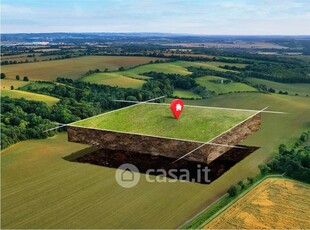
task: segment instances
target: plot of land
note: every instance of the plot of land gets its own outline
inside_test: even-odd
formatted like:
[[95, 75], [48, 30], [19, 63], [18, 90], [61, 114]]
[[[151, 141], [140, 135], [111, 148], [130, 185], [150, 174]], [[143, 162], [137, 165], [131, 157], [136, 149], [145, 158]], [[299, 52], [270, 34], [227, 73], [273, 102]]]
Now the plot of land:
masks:
[[267, 179], [244, 196], [208, 224], [205, 228], [218, 229], [285, 229], [307, 229], [310, 225], [310, 211], [309, 207], [310, 201], [310, 186], [299, 182], [285, 179]]
[[195, 79], [197, 83], [198, 83], [202, 86], [206, 87], [208, 90], [216, 92], [218, 94], [228, 93], [233, 92], [254, 92], [258, 90], [253, 87], [242, 83], [237, 82], [225, 83], [215, 83], [211, 81], [216, 80], [226, 80], [228, 79], [211, 76], [203, 76], [205, 77], [200, 77]]
[[254, 114], [254, 112], [236, 111], [227, 110], [209, 109], [201, 107], [184, 107], [184, 109], [179, 120], [174, 119], [170, 108], [169, 104], [140, 104], [110, 113], [105, 114], [73, 123], [72, 125], [95, 128], [134, 133], [174, 138], [181, 139], [185, 139], [205, 142], [218, 135], [241, 122], [247, 118]]
[[294, 95], [297, 93], [299, 95], [304, 96], [309, 95], [310, 97], [310, 84], [308, 83], [282, 83], [270, 81], [262, 79], [254, 78], [247, 78], [248, 81], [255, 84], [261, 84], [265, 85], [269, 88], [272, 88], [276, 90], [276, 92], [280, 91], [284, 92], [288, 92], [289, 94]]
[[128, 77], [122, 75], [117, 73], [97, 73], [90, 76], [84, 77], [83, 80], [91, 83], [107, 85], [115, 87], [116, 86], [124, 88], [133, 88], [137, 89], [141, 88], [145, 81]]
[[24, 76], [28, 76], [30, 80], [42, 80], [51, 81], [56, 80], [57, 77], [65, 77], [73, 79], [77, 79], [83, 76], [88, 71], [91, 69], [99, 69], [103, 71], [106, 67], [110, 70], [116, 70], [122, 66], [126, 68], [149, 62], [149, 61], [156, 60], [159, 58], [143, 57], [115, 56], [84, 56], [82, 57], [74, 58], [41, 62], [18, 64], [10, 65], [6, 65], [2, 66], [2, 72], [6, 74], [8, 78], [15, 79], [16, 75]]
[[11, 86], [13, 86], [15, 90], [16, 89], [20, 87], [22, 87], [30, 83], [29, 81], [25, 81], [8, 79], [1, 79], [1, 90], [7, 89], [6, 90], [10, 89]]
[[173, 96], [175, 96], [181, 98], [187, 98], [191, 99], [192, 98], [197, 99], [201, 99], [201, 96], [198, 95], [194, 93], [189, 90], [178, 89], [174, 89]]
[[184, 102], [187, 104], [194, 103], [202, 105], [257, 109], [263, 108], [269, 105], [269, 109], [290, 112], [286, 115], [270, 114], [263, 114], [263, 122], [261, 130], [246, 139], [244, 144], [261, 146], [261, 148], [237, 164], [210, 185], [203, 185], [195, 183], [147, 183], [143, 175], [138, 185], [131, 189], [124, 189], [115, 182], [115, 169], [85, 164], [80, 164], [66, 161], [62, 158], [88, 147], [88, 146], [67, 142], [67, 134], [60, 134], [55, 137], [44, 140], [31, 140], [19, 143], [4, 150], [1, 155], [2, 185], [1, 199], [2, 203], [2, 228], [9, 228], [111, 228], [176, 228], [224, 194], [231, 185], [236, 183], [240, 180], [257, 174], [258, 170], [257, 165], [269, 159], [280, 143], [288, 143], [293, 138], [297, 138], [304, 129], [309, 128], [310, 98], [278, 95], [274, 94], [270, 95], [255, 93], [241, 93], [228, 96], [219, 96], [204, 100], [191, 100]]
[[56, 104], [59, 100], [59, 99], [54, 97], [28, 92], [17, 90], [1, 90], [1, 96], [7, 96], [13, 98], [23, 98], [27, 100], [42, 101], [46, 103], [51, 106], [51, 105]]
[[133, 84], [135, 88], [136, 87], [141, 86], [142, 82], [135, 81], [131, 84], [126, 82], [131, 81], [127, 78], [141, 79], [142, 80], [151, 79], [147, 76], [143, 76], [143, 73], [152, 72], [150, 71], [168, 74], [174, 74], [187, 75], [192, 74], [186, 68], [191, 66], [207, 68], [219, 71], [229, 71], [218, 66], [222, 66], [227, 65], [231, 66], [244, 67], [246, 64], [241, 64], [218, 62], [196, 62], [180, 61], [176, 61], [178, 62], [159, 63], [143, 65], [141, 66], [124, 71], [120, 71], [109, 73], [98, 73], [87, 76], [82, 78], [83, 81], [100, 84], [123, 87], [132, 87]]
[[[1, 57], [2, 61], [10, 61], [15, 62], [13, 61], [20, 62], [24, 62], [28, 60], [30, 62], [34, 61], [35, 60], [40, 61], [52, 59], [60, 56], [58, 55], [51, 55], [41, 56], [41, 53], [23, 53], [25, 54], [11, 55], [7, 56], [3, 56]], [[32, 56], [33, 54], [35, 55], [34, 57]], [[30, 55], [29, 57], [27, 56]]]

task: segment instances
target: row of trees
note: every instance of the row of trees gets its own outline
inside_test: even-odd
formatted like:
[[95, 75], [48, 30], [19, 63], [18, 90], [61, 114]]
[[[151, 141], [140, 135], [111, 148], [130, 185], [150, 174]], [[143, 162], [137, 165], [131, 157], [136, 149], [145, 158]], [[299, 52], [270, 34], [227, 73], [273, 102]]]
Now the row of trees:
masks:
[[255, 181], [268, 174], [284, 174], [292, 178], [303, 181], [310, 184], [310, 147], [309, 143], [310, 137], [310, 130], [306, 132], [303, 132], [299, 138], [295, 142], [292, 148], [288, 148], [285, 144], [281, 144], [275, 157], [266, 164], [261, 164], [258, 166], [260, 170], [260, 176], [253, 178], [248, 178], [244, 180], [239, 181], [238, 184], [231, 186], [227, 191], [230, 197], [233, 197], [239, 194], [244, 190], [254, 183]]
[[[170, 81], [173, 88], [178, 88], [188, 90], [190, 90], [195, 93], [199, 95], [203, 98], [210, 96], [213, 92], [207, 90], [207, 88], [199, 85], [191, 76], [192, 75], [187, 76], [183, 76], [178, 74], [168, 74], [155, 72], [151, 71], [153, 72], [143, 73], [143, 75], [148, 76], [153, 78], [151, 79], [155, 79], [162, 82], [165, 81]], [[172, 95], [173, 92], [171, 92], [171, 95], [168, 94], [168, 97]]]
[[310, 145], [306, 145], [310, 139], [310, 131], [303, 133], [296, 141], [293, 147], [289, 148], [283, 144], [279, 146], [279, 150], [277, 155], [269, 162], [265, 165], [262, 166], [266, 169], [265, 173], [271, 172], [274, 173], [283, 173], [288, 176], [298, 180], [304, 181], [310, 184]]
[[[1, 79], [5, 79], [6, 78], [6, 74], [5, 73], [1, 73]], [[29, 81], [29, 80], [28, 76], [24, 76], [23, 79], [23, 81]], [[20, 80], [20, 76], [18, 75], [16, 75], [16, 80]]]

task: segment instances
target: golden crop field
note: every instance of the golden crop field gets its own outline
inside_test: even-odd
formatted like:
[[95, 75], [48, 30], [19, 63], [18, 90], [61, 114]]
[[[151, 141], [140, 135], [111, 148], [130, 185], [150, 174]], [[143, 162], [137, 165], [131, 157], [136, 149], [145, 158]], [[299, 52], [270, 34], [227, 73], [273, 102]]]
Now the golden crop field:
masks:
[[91, 69], [99, 69], [103, 71], [106, 67], [110, 70], [116, 70], [122, 66], [126, 68], [146, 63], [159, 59], [159, 58], [144, 57], [132, 56], [85, 56], [81, 57], [65, 59], [49, 61], [7, 65], [2, 66], [2, 72], [6, 74], [7, 78], [15, 79], [16, 75], [20, 75], [21, 79], [24, 76], [28, 76], [30, 80], [42, 80], [49, 81], [55, 80], [59, 77], [64, 77], [73, 79], [77, 79], [83, 76], [88, 71]]
[[11, 86], [13, 86], [15, 90], [16, 89], [20, 87], [22, 87], [32, 82], [19, 80], [7, 79], [1, 79], [1, 90], [9, 90]]
[[289, 229], [293, 228], [300, 229], [308, 229], [310, 226], [310, 186], [306, 184], [292, 180], [276, 178], [271, 178], [264, 181], [253, 189], [218, 216], [205, 227], [207, 229], [224, 229], [239, 228], [246, 229]]
[[47, 105], [51, 106], [55, 104], [59, 101], [59, 99], [51, 96], [34, 93], [24, 91], [16, 90], [1, 90], [1, 96], [7, 96], [11, 98], [23, 98], [27, 100], [40, 101], [47, 103]]

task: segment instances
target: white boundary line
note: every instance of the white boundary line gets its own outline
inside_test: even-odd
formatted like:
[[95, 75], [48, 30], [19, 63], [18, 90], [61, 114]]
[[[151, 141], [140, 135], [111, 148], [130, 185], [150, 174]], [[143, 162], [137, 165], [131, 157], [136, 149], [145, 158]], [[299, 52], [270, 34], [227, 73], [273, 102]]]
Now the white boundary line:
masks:
[[[244, 149], [245, 147], [238, 146], [234, 145], [229, 145], [214, 143], [209, 143], [218, 137], [229, 131], [237, 126], [261, 112], [274, 113], [285, 114], [285, 112], [270, 111], [266, 111], [267, 107], [262, 110], [256, 110], [242, 109], [232, 108], [216, 107], [200, 106], [190, 105], [186, 105], [186, 107], [205, 108], [212, 109], [231, 110], [251, 112], [256, 112], [256, 113], [229, 129], [208, 141], [209, 142], [204, 142], [185, 139], [181, 139], [169, 137], [165, 137], [153, 135], [135, 133], [131, 132], [119, 131], [116, 130], [102, 129], [90, 127], [89, 128], [97, 130], [101, 130], [113, 132], [117, 132], [121, 133], [138, 135], [158, 138], [165, 139], [182, 141], [200, 143], [202, 143], [202, 145], [184, 155], [172, 163], [174, 163], [188, 155], [207, 144], [211, 145], [227, 147]], [[156, 98], [141, 102], [137, 101], [119, 100], [115, 100], [113, 101], [120, 102], [125, 102], [134, 103], [134, 104], [129, 106], [110, 111], [100, 114], [87, 118], [67, 124], [65, 124], [57, 123], [61, 125], [62, 126], [60, 126], [43, 131], [45, 132], [50, 131], [56, 129], [66, 126], [70, 126], [82, 128], [87, 128], [83, 126], [73, 125], [78, 122], [83, 121], [97, 117], [103, 116], [103, 115], [118, 111], [135, 106], [140, 105], [138, 104], [143, 104], [156, 100], [166, 97], [167, 96], [161, 96]], [[148, 103], [151, 104], [169, 106], [170, 106], [170, 104], [164, 103]]]
[[134, 101], [124, 100], [112, 100], [115, 102], [121, 102], [132, 103], [139, 104], [142, 102], [138, 101]]
[[[103, 113], [90, 117], [77, 121], [66, 124], [65, 124], [54, 122], [53, 123], [60, 125], [60, 126], [43, 131], [45, 132], [52, 131], [52, 130], [60, 128], [65, 126], [69, 126], [69, 125], [73, 126], [72, 124], [76, 123], [77, 122], [84, 121], [90, 119], [91, 119], [102, 116], [106, 114], [107, 114], [118, 111], [129, 108], [130, 107], [136, 106], [140, 104], [148, 103], [148, 102], [160, 99], [166, 97], [165, 95], [156, 98], [141, 102], [128, 106], [114, 110], [113, 110]], [[153, 104], [157, 104], [159, 103], [155, 103]], [[116, 101], [118, 100], [113, 100]]]
[[244, 120], [236, 125], [232, 127], [224, 132], [220, 134], [208, 141], [189, 152], [176, 160], [172, 162], [172, 164], [182, 159], [192, 153], [204, 146], [208, 144], [210, 144], [210, 142], [214, 140], [220, 136], [228, 132], [236, 127], [240, 125], [246, 121], [252, 118], [263, 111], [267, 109], [269, 107], [265, 107], [265, 108], [257, 112]]
[[[67, 124], [68, 125], [74, 124], [74, 123], [87, 120], [90, 119], [94, 119], [92, 118], [98, 117], [114, 112], [129, 108], [134, 106], [138, 106], [136, 105], [147, 103], [151, 101], [160, 99], [166, 97], [165, 95], [163, 96], [162, 96], [152, 99], [138, 103], [131, 105], [125, 107], [110, 111], [103, 113], [87, 118], [77, 121]], [[157, 104], [159, 103], [155, 103], [153, 104]]]
[[42, 132], [46, 132], [58, 129], [59, 128], [61, 128], [67, 126], [67, 124], [59, 124], [59, 126], [52, 128], [44, 131]]
[[[259, 110], [243, 109], [234, 108], [218, 107], [201, 106], [191, 105], [184, 105], [184, 107], [202, 108], [214, 109], [223, 110], [225, 110], [239, 111], [250, 112], [259, 112], [268, 113], [283, 114], [287, 114], [287, 112], [271, 111], [265, 110], [263, 111]], [[170, 106], [170, 104], [166, 103], [147, 103], [150, 104], [154, 104]]]
[[[260, 110], [242, 109], [235, 108], [217, 107], [204, 106], [192, 105], [185, 105], [185, 107], [202, 108], [214, 109], [223, 110], [243, 111], [246, 112], [259, 112]], [[144, 103], [144, 102], [135, 101], [123, 100], [115, 100], [113, 101], [119, 102], [123, 102], [139, 104]], [[287, 112], [271, 111], [269, 111], [265, 110], [267, 111], [262, 111], [260, 112], [268, 113], [283, 114], [287, 114]], [[150, 104], [157, 104], [161, 105], [170, 106], [170, 104], [166, 103], [147, 103]]]

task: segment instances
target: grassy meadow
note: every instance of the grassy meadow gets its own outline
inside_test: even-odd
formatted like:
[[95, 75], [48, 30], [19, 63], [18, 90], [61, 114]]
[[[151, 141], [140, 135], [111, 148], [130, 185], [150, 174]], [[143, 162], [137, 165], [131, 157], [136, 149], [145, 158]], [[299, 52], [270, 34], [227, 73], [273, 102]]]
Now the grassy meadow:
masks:
[[[260, 130], [249, 137], [241, 143], [247, 145], [251, 145], [261, 147], [238, 164], [247, 173], [246, 175], [257, 173], [258, 171], [257, 165], [261, 162], [268, 160], [277, 149], [281, 143], [291, 143], [300, 135], [302, 131], [308, 130], [310, 127], [309, 113], [310, 115], [310, 98], [306, 97], [298, 97], [274, 94], [250, 93], [237, 93], [239, 94], [222, 95], [212, 98], [202, 100], [186, 101], [185, 99], [185, 103], [199, 105], [231, 108], [252, 109], [261, 109], [268, 106], [268, 110], [270, 110], [286, 112], [288, 114], [274, 114], [262, 113], [262, 126]], [[238, 173], [234, 168], [229, 171], [234, 173]], [[234, 178], [229, 178], [234, 181], [237, 182]]]
[[243, 144], [259, 146], [260, 148], [237, 164], [215, 181], [208, 185], [184, 182], [168, 183], [147, 183], [143, 174], [138, 185], [131, 189], [124, 189], [117, 184], [114, 177], [115, 169], [86, 164], [69, 162], [62, 158], [87, 147], [88, 146], [67, 142], [67, 135], [63, 133], [45, 140], [32, 140], [21, 142], [2, 151], [1, 155], [2, 185], [1, 189], [2, 207], [2, 228], [149, 228], [175, 228], [179, 226], [195, 214], [209, 205], [225, 193], [230, 186], [247, 177], [256, 175], [258, 171], [257, 165], [273, 156], [280, 143], [291, 143], [298, 137], [303, 130], [310, 128], [309, 116], [310, 112], [310, 98], [287, 96], [274, 94], [270, 95], [255, 93], [239, 93], [241, 94], [224, 95], [204, 100], [185, 101], [185, 105], [189, 103], [203, 105], [232, 107], [250, 109], [261, 109], [269, 105], [268, 109], [288, 112], [288, 114], [262, 114], [262, 129], [246, 139]]
[[276, 92], [280, 91], [284, 92], [288, 92], [288, 94], [293, 95], [297, 94], [296, 93], [301, 96], [304, 96], [309, 95], [310, 97], [310, 84], [308, 83], [282, 83], [255, 78], [247, 78], [248, 81], [254, 84], [261, 84], [265, 85], [269, 88], [272, 88], [276, 90]]
[[235, 92], [254, 92], [258, 90], [256, 89], [243, 83], [235, 82], [233, 82], [225, 84], [220, 84], [209, 81], [212, 80], [225, 80], [225, 78], [222, 78], [214, 76], [204, 76], [195, 79], [198, 84], [207, 88], [208, 90], [213, 91], [217, 94], [221, 94]]
[[121, 75], [121, 74], [112, 72], [114, 73], [96, 73], [89, 76], [84, 77], [83, 80], [91, 83], [107, 85], [115, 87], [130, 88], [138, 89], [142, 87], [142, 85], [146, 82], [143, 80], [137, 79]]
[[310, 216], [310, 211], [309, 207], [310, 199], [308, 195], [310, 192], [310, 186], [300, 182], [286, 179], [270, 178], [264, 181], [250, 191], [244, 196], [238, 200], [203, 228], [206, 229], [229, 229], [233, 228], [242, 229], [282, 229], [286, 228], [291, 229], [307, 229], [310, 225], [310, 221], [308, 217]]
[[105, 114], [73, 123], [73, 125], [118, 131], [119, 131], [173, 138], [184, 139], [206, 142], [244, 120], [254, 114], [254, 112], [219, 110], [203, 108], [189, 107], [185, 106], [180, 118], [177, 121], [173, 116], [169, 104], [139, 104], [134, 106], [130, 107], [110, 113]]
[[40, 94], [23, 91], [17, 90], [1, 90], [1, 95], [2, 97], [7, 96], [11, 98], [23, 98], [27, 100], [41, 101], [46, 103], [50, 106], [56, 104], [59, 100], [59, 99], [54, 97]]
[[199, 95], [194, 93], [189, 90], [179, 89], [175, 88], [177, 89], [174, 89], [173, 94], [174, 97], [176, 97], [184, 99], [188, 98], [201, 99], [201, 95], [200, 97]]
[[85, 56], [81, 57], [50, 61], [7, 65], [2, 65], [2, 72], [6, 74], [7, 78], [14, 79], [17, 74], [21, 77], [28, 76], [30, 80], [37, 80], [54, 81], [58, 77], [64, 77], [73, 79], [77, 79], [83, 76], [88, 71], [91, 69], [99, 69], [103, 71], [106, 67], [110, 70], [116, 70], [122, 66], [125, 68], [127, 68], [141, 64], [147, 63], [152, 60], [156, 60], [159, 58], [128, 56]]

